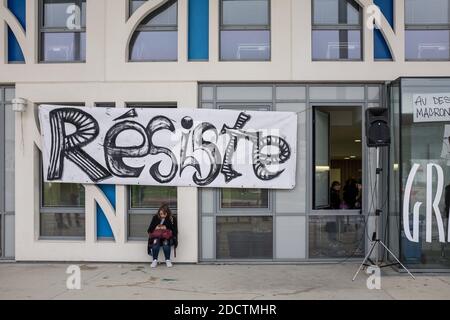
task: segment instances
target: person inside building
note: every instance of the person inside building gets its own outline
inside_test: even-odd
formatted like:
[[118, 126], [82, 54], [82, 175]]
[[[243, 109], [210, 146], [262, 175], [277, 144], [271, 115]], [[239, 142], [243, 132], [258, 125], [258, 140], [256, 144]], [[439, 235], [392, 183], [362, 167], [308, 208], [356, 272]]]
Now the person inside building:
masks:
[[347, 207], [347, 209], [354, 209], [357, 200], [358, 194], [358, 189], [356, 181], [354, 178], [348, 179], [344, 187], [344, 191], [343, 198]]
[[341, 200], [340, 195], [341, 186], [340, 182], [336, 181], [334, 181], [331, 186], [330, 191], [330, 208], [333, 209], [340, 209], [341, 204]]
[[163, 204], [158, 211], [153, 217], [147, 231], [149, 236], [148, 247], [148, 254], [152, 256], [153, 260], [151, 266], [153, 268], [157, 267], [158, 263], [158, 257], [162, 246], [163, 250], [167, 267], [172, 267], [171, 256], [171, 247], [176, 248], [178, 244], [177, 239], [177, 226], [176, 221], [171, 212], [170, 208], [167, 204]]
[[358, 179], [356, 184], [358, 192], [358, 194], [356, 198], [355, 207], [355, 209], [362, 209], [362, 180], [360, 179]]

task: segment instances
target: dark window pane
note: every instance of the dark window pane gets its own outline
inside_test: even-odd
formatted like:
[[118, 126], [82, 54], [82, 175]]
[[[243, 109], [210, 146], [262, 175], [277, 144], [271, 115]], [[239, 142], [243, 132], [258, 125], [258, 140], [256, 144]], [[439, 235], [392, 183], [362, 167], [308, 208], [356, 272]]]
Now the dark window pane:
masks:
[[354, 1], [342, 0], [314, 0], [313, 4], [314, 8], [314, 12], [313, 16], [314, 24], [350, 24], [354, 25], [356, 24], [360, 24], [360, 16], [359, 7]]
[[240, 1], [232, 0], [230, 1], [224, 0], [222, 9], [223, 19], [222, 21], [223, 25], [269, 25], [269, 0], [246, 0]]
[[221, 208], [268, 208], [269, 201], [268, 200], [269, 194], [268, 190], [264, 189], [247, 189], [221, 189]]
[[[44, 3], [43, 26], [48, 28], [49, 27], [67, 28], [68, 19], [75, 13], [70, 10], [69, 13], [67, 12], [69, 7], [74, 5], [78, 5], [77, 1], [63, 0], [45, 0]], [[81, 27], [86, 27], [86, 4], [84, 0], [80, 9], [81, 17]]]
[[312, 34], [313, 48], [313, 60], [336, 60], [340, 59], [347, 60], [361, 60], [361, 32], [358, 30], [314, 30]]
[[[128, 238], [143, 239], [143, 240], [148, 238], [147, 230], [153, 217], [157, 210], [148, 214], [129, 214], [128, 225]], [[174, 218], [177, 223], [177, 215], [173, 214]]]
[[177, 50], [178, 40], [177, 31], [150, 31], [148, 32], [144, 31], [135, 33], [131, 42], [130, 55], [130, 61], [177, 61]]
[[83, 208], [85, 205], [85, 192], [84, 188], [81, 184], [57, 183], [43, 183], [43, 196], [42, 203], [43, 207], [76, 207]]
[[364, 249], [365, 225], [363, 216], [309, 216], [309, 258], [343, 258], [351, 256], [356, 257], [362, 257], [364, 253]]
[[131, 4], [130, 12], [131, 14], [135, 12], [138, 8], [144, 4], [147, 0], [130, 0]]
[[84, 32], [80, 33], [75, 33], [65, 32], [63, 33], [44, 33], [42, 41], [43, 49], [43, 60], [49, 62], [57, 62], [80, 61], [86, 61], [86, 35]]
[[155, 213], [151, 212], [153, 213], [145, 214], [129, 214], [128, 217], [129, 217], [128, 222], [129, 226], [128, 235], [129, 238], [148, 238], [147, 230], [150, 224], [152, 218]]
[[413, 60], [446, 60], [450, 59], [449, 45], [450, 39], [450, 30], [407, 30], [405, 35], [406, 41], [406, 59]]
[[45, 237], [85, 237], [85, 213], [41, 213], [40, 226], [40, 236]]
[[273, 259], [273, 222], [272, 217], [217, 217], [216, 236], [216, 251], [217, 259]]
[[142, 21], [141, 25], [152, 26], [177, 26], [177, 2], [170, 1], [169, 4], [165, 5], [161, 8], [152, 13]]
[[144, 186], [130, 186], [131, 198], [131, 208], [159, 208], [162, 203], [168, 203], [172, 211], [177, 209], [177, 188], [175, 187]]
[[266, 30], [254, 31], [256, 30], [251, 30], [245, 31], [242, 30], [238, 31], [221, 31], [221, 36], [220, 43], [221, 51], [220, 55], [222, 60], [259, 60], [264, 61], [270, 59], [270, 31]]
[[423, 25], [434, 24], [450, 24], [450, 0], [405, 0], [405, 24], [419, 24]]

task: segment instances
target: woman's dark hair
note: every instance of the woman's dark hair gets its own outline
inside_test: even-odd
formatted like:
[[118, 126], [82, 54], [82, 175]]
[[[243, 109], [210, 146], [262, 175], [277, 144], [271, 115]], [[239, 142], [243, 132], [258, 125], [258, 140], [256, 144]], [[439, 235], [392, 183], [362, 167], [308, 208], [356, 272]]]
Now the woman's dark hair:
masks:
[[156, 214], [157, 217], [159, 217], [159, 213], [162, 211], [166, 213], [167, 215], [166, 219], [168, 219], [172, 220], [172, 214], [168, 204], [165, 203], [161, 205]]
[[333, 187], [340, 185], [340, 182], [336, 181], [334, 181], [331, 186], [331, 188], [335, 188]]

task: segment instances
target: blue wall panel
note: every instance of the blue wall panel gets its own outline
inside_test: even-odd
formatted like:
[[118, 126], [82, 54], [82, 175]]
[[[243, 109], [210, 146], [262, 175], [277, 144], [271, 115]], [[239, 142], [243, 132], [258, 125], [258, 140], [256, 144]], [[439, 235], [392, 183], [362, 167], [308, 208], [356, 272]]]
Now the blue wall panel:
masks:
[[[22, 51], [16, 38], [11, 29], [8, 26], [8, 62], [25, 62], [24, 56]], [[8, 0], [7, 5], [9, 9], [15, 16], [24, 29], [26, 29], [26, 11], [25, 0]]]
[[[107, 219], [101, 207], [97, 203], [96, 208], [97, 206], [97, 238], [114, 238], [113, 232]], [[116, 189], [115, 185], [97, 185], [103, 192], [106, 196], [114, 208], [116, 207], [116, 192], [115, 194]]]
[[191, 61], [200, 60], [200, 61], [209, 59], [209, 0], [189, 0], [189, 5], [188, 12], [189, 16], [188, 21], [188, 59]]
[[[374, 31], [374, 56], [375, 60], [392, 60], [392, 56], [386, 41], [380, 30], [376, 29]], [[392, 27], [394, 24], [394, 7], [393, 0], [374, 0], [374, 2], [379, 8]]]
[[381, 31], [375, 28], [374, 32], [375, 50], [374, 54], [375, 60], [392, 60], [392, 56], [389, 48]]

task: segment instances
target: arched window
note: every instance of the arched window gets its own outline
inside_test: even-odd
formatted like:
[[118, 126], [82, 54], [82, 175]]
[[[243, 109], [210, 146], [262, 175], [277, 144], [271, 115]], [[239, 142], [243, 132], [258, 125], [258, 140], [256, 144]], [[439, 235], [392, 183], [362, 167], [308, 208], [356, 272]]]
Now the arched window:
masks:
[[[178, 44], [177, 23], [177, 1], [168, 1], [168, 2], [161, 7], [154, 11], [147, 17], [143, 20], [134, 33], [131, 39], [129, 53], [129, 61], [177, 61]], [[130, 12], [134, 12], [143, 1], [131, 1]], [[134, 2], [140, 2], [135, 4]]]
[[362, 60], [362, 11], [359, 5], [353, 0], [313, 0], [312, 56], [314, 60]]

